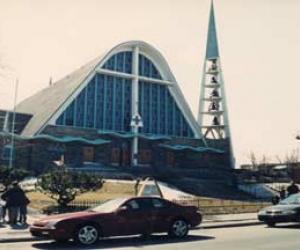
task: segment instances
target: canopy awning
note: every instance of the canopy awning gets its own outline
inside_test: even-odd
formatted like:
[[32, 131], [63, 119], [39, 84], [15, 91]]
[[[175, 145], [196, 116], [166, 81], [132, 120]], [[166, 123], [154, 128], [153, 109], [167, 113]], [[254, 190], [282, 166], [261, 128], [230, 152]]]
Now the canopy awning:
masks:
[[[112, 131], [98, 130], [98, 133], [102, 135], [108, 135], [117, 137], [122, 138], [132, 138], [136, 135], [134, 133], [130, 132], [124, 132], [124, 133]], [[137, 134], [138, 137], [143, 139], [152, 140], [171, 140], [171, 137], [164, 135], [146, 134], [139, 134], [141, 133]]]
[[[47, 140], [62, 143], [68, 143], [77, 142], [92, 145], [100, 145], [110, 143], [110, 141], [109, 140], [99, 139], [93, 139], [95, 140], [87, 139], [82, 137], [68, 136], [57, 137], [52, 135], [45, 134], [41, 134], [30, 137], [22, 136], [15, 134], [14, 133], [14, 138], [18, 140], [30, 141], [41, 140]], [[5, 136], [10, 137], [13, 135], [10, 133], [5, 133], [1, 132], [0, 135], [1, 136]]]
[[161, 144], [158, 146], [165, 148], [176, 151], [189, 150], [196, 152], [208, 152], [222, 154], [225, 152], [222, 150], [217, 149], [208, 147], [195, 147], [187, 145], [182, 145], [178, 144], [174, 145]]

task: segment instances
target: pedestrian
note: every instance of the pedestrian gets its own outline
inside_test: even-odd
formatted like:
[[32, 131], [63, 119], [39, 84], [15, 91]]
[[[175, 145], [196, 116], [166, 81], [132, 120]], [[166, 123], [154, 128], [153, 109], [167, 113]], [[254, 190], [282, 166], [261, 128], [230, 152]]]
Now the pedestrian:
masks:
[[6, 206], [8, 210], [9, 224], [13, 225], [16, 224], [19, 216], [20, 207], [24, 204], [25, 196], [25, 194], [18, 184], [18, 182], [14, 181], [12, 184], [12, 185], [6, 192], [2, 194], [1, 198], [5, 200], [6, 202]]
[[1, 223], [5, 222], [4, 210], [5, 204], [6, 206], [4, 199], [3, 201], [0, 197], [0, 221]]
[[137, 178], [136, 181], [135, 185], [134, 186], [135, 192], [135, 196], [139, 195], [138, 194], [139, 184], [141, 180], [139, 179], [141, 178]]
[[26, 195], [25, 196], [25, 192], [23, 198], [23, 199], [20, 205], [19, 212], [19, 222], [23, 224], [27, 224], [27, 207], [30, 202], [30, 201]]
[[286, 198], [286, 190], [284, 188], [283, 186], [279, 192], [280, 199], [282, 200]]
[[287, 187], [287, 191], [288, 195], [289, 196], [293, 194], [295, 194], [299, 192], [299, 188], [293, 180], [290, 185]]
[[281, 198], [277, 195], [276, 195], [272, 197], [272, 201], [271, 199], [273, 205], [277, 205], [279, 203], [280, 199]]

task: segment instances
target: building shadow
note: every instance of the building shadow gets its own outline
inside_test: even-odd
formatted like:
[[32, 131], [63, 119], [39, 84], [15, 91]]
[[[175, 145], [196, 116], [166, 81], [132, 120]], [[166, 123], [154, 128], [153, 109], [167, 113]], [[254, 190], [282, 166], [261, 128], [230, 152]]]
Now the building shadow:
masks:
[[76, 245], [75, 243], [71, 241], [67, 243], [48, 242], [34, 243], [31, 247], [38, 249], [57, 249], [55, 250], [62, 249], [96, 249], [100, 248], [101, 249], [117, 248], [136, 247], [140, 247], [150, 245], [158, 245], [171, 244], [191, 242], [199, 241], [212, 240], [216, 237], [208, 236], [202, 236], [190, 235], [183, 239], [172, 239], [166, 235], [152, 235], [146, 239], [139, 237], [132, 237], [112, 238], [104, 239], [100, 240], [96, 245], [84, 247], [80, 245]]
[[14, 230], [24, 230], [28, 228], [30, 226], [27, 224], [21, 224], [17, 223], [19, 224], [14, 224], [10, 225], [10, 228]]

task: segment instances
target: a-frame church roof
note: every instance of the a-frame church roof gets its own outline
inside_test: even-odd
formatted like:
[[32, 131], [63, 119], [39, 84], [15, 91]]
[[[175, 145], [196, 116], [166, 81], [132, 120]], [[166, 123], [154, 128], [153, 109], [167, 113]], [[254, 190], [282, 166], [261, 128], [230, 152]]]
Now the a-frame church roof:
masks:
[[101, 62], [101, 57], [99, 57], [90, 62], [58, 81], [54, 83], [50, 86], [42, 90], [18, 104], [16, 108], [16, 112], [32, 114], [33, 116], [22, 132], [22, 136], [32, 136], [38, 133], [41, 128], [46, 124], [49, 119], [58, 109], [65, 101], [80, 85], [96, 67], [100, 60]]
[[143, 53], [151, 55], [156, 64], [159, 64], [163, 78], [163, 79], [173, 84], [168, 87], [175, 100], [179, 108], [183, 113], [194, 133], [196, 138], [201, 138], [201, 135], [199, 127], [171, 71], [166, 61], [158, 51], [150, 45], [141, 41], [130, 41], [116, 46], [103, 56], [99, 57], [80, 68], [48, 87], [42, 90], [36, 94], [26, 99], [16, 106], [16, 112], [25, 113], [33, 115], [32, 117], [22, 132], [21, 136], [34, 136], [42, 132], [43, 128], [48, 125], [52, 118], [61, 111], [62, 107], [69, 99], [74, 97], [77, 92], [91, 75], [95, 74], [97, 69], [103, 65], [111, 56], [123, 50], [128, 50], [138, 44], [143, 51]]

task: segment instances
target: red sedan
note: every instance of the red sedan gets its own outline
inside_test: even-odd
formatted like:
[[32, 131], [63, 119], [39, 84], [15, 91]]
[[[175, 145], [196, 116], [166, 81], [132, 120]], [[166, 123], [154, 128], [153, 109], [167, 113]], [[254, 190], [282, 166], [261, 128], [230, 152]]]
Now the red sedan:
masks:
[[94, 243], [102, 237], [132, 235], [149, 235], [152, 233], [168, 232], [171, 237], [182, 238], [187, 235], [190, 227], [194, 227], [200, 224], [202, 219], [201, 215], [194, 206], [182, 206], [161, 198], [151, 197], [136, 197], [132, 198], [116, 199], [107, 201], [101, 205], [85, 211], [81, 212], [53, 215], [35, 222], [30, 228], [30, 231], [33, 236], [44, 237], [60, 241], [66, 241], [73, 238], [75, 241], [85, 245], [89, 245]]

